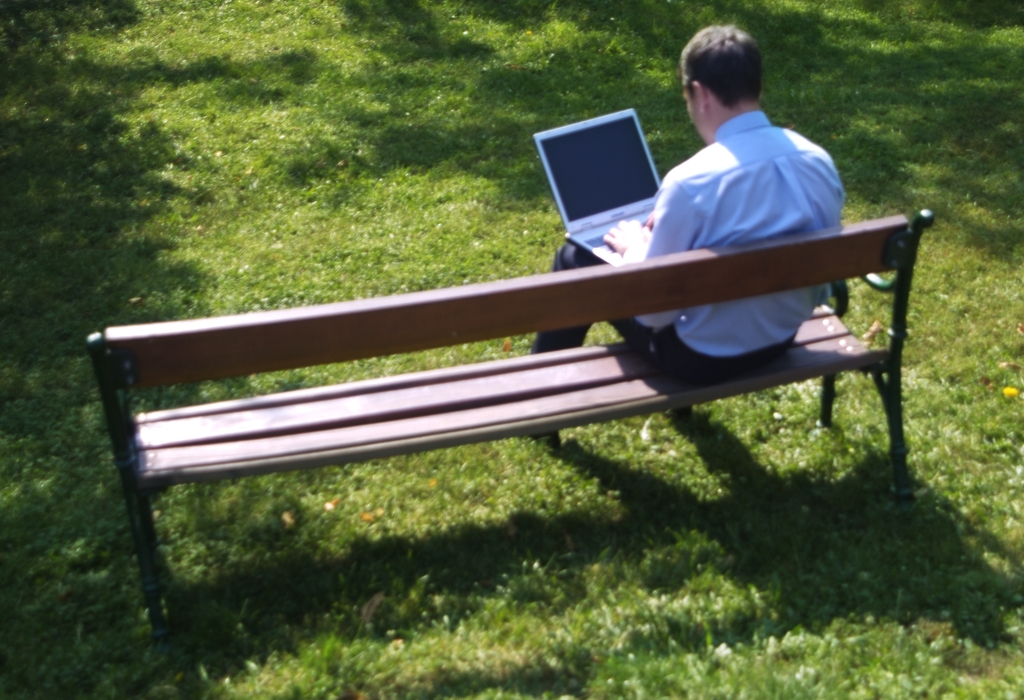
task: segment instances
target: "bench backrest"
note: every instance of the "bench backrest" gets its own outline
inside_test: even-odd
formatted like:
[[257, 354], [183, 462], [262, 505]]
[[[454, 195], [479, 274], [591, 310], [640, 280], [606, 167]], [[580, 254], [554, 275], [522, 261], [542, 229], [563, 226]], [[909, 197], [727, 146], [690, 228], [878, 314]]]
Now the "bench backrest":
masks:
[[689, 251], [620, 267], [603, 266], [444, 289], [269, 312], [108, 328], [104, 333], [108, 349], [130, 353], [134, 386], [164, 385], [353, 360], [580, 325], [586, 323], [743, 298], [859, 276], [898, 267], [894, 260], [882, 258], [890, 237], [908, 229], [908, 220], [901, 215], [832, 229], [733, 247]]

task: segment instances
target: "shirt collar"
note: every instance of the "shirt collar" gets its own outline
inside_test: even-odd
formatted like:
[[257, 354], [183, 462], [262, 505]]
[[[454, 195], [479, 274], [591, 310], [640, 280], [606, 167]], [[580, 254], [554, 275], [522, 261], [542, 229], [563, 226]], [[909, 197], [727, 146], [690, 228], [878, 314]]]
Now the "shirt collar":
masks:
[[720, 142], [728, 138], [743, 132], [759, 128], [770, 127], [771, 123], [763, 111], [755, 110], [756, 111], [746, 112], [735, 117], [722, 124], [717, 130], [715, 134], [715, 141]]

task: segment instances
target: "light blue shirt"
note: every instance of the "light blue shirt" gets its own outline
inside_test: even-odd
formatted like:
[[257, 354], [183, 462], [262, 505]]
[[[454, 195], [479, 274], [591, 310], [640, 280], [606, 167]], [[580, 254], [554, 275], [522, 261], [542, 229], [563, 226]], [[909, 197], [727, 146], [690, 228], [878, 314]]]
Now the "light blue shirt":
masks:
[[[845, 192], [831, 158], [823, 149], [794, 132], [772, 126], [763, 111], [743, 113], [720, 126], [712, 143], [667, 174], [655, 201], [653, 231], [645, 258], [694, 249], [752, 242], [787, 234], [811, 231], [839, 225]], [[827, 299], [827, 287], [817, 286], [722, 303], [641, 316], [639, 321], [658, 328], [672, 323], [683, 342], [696, 351], [713, 356], [734, 356], [787, 340], [811, 314], [815, 306]]]

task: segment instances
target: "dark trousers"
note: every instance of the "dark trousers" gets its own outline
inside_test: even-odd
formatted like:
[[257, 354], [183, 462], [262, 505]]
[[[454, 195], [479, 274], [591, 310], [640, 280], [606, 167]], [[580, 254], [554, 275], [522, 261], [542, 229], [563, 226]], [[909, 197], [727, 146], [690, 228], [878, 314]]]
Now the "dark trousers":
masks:
[[[656, 331], [632, 318], [609, 321], [633, 350], [642, 355], [665, 372], [689, 384], [704, 385], [718, 383], [765, 364], [783, 355], [792, 343], [793, 337], [786, 341], [737, 356], [725, 357], [710, 356], [693, 350], [680, 340], [672, 324]], [[575, 327], [537, 333], [532, 353], [540, 353], [582, 346], [590, 325], [585, 325]], [[552, 270], [557, 271], [586, 267], [605, 263], [588, 251], [566, 242], [556, 253]]]

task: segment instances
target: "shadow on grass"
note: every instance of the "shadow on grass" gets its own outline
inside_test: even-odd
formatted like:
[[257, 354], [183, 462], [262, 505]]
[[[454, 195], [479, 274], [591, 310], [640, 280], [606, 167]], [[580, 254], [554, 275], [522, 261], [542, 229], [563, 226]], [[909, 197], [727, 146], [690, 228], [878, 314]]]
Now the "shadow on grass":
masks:
[[[372, 541], [357, 534], [343, 559], [323, 558], [316, 535], [288, 535], [276, 520], [249, 527], [244, 539], [253, 556], [251, 565], [235, 566], [199, 584], [170, 581], [168, 605], [183, 667], [201, 658], [211, 668], [226, 669], [279, 650], [294, 652], [296, 641], [320, 634], [386, 640], [385, 629], [413, 642], [424, 626], [444, 624], [451, 629], [475, 613], [497, 586], [505, 586], [501, 594], [525, 605], [540, 603], [551, 615], [573, 607], [588, 595], [584, 572], [596, 562], [612, 562], [640, 574], [650, 590], [676, 590], [709, 569], [741, 588], [754, 587], [770, 598], [770, 617], [734, 617], [711, 624], [693, 622], [670, 629], [675, 648], [700, 652], [709, 644], [748, 642], [801, 627], [819, 632], [836, 620], [873, 618], [911, 624], [930, 620], [982, 645], [1004, 642], [1003, 612], [1014, 605], [1012, 581], [981, 559], [979, 549], [1010, 556], [993, 537], [965, 522], [948, 502], [926, 495], [907, 513], [891, 507], [891, 472], [885, 455], [874, 453], [837, 481], [807, 472], [777, 474], [761, 465], [731, 432], [697, 412], [692, 419], [678, 419], [675, 426], [694, 444], [707, 469], [728, 484], [724, 496], [703, 500], [680, 486], [567, 442], [555, 455], [619, 499], [627, 512], [621, 520], [573, 515], [549, 518], [521, 512], [504, 525], [465, 526], [422, 538], [390, 537]], [[560, 679], [547, 661], [537, 660], [493, 677], [457, 675], [463, 687], [572, 692], [570, 681], [586, 679], [593, 661], [584, 641], [559, 651]], [[682, 561], [667, 561], [656, 571], [649, 563], [685, 538], [704, 541]], [[212, 517], [198, 500], [188, 519], [218, 532], [235, 517], [221, 512]], [[546, 562], [557, 571], [548, 579], [525, 576], [524, 561]], [[361, 607], [379, 591], [386, 597], [369, 625], [359, 618]], [[650, 653], [673, 655], [663, 640], [638, 638], [632, 643]], [[237, 501], [239, 517], [258, 504]], [[259, 502], [261, 489], [254, 488], [250, 497]]]
[[[0, 247], [6, 252], [0, 286], [0, 346], [3, 350], [3, 398], [32, 400], [49, 392], [56, 405], [69, 409], [89, 399], [81, 393], [92, 383], [76, 386], [73, 400], [66, 395], [68, 372], [85, 368], [84, 336], [109, 324], [178, 315], [194, 303], [201, 276], [190, 266], [166, 262], [161, 255], [175, 244], [170, 237], [140, 233], [140, 226], [163, 209], [171, 199], [189, 194], [162, 177], [161, 170], [177, 156], [171, 138], [152, 122], [133, 130], [123, 120], [139, 90], [87, 62], [69, 62], [59, 55], [26, 51], [0, 66], [0, 99], [18, 105], [0, 114], [0, 167], [5, 175], [0, 195]], [[54, 428], [45, 421], [14, 430], [12, 413], [5, 412], [4, 430], [25, 435]]]
[[1024, 7], [1018, 0], [994, 0], [984, 3], [976, 3], [965, 0], [927, 0], [921, 1], [903, 0], [899, 3], [888, 0], [860, 0], [857, 4], [865, 10], [887, 18], [896, 19], [916, 18], [951, 22], [965, 26], [981, 28], [1019, 26], [1024, 19]]
[[[79, 670], [135, 662], [137, 639], [117, 632], [139, 628], [123, 611], [138, 608], [137, 573], [127, 550], [128, 534], [82, 342], [86, 333], [109, 324], [195, 315], [203, 278], [195, 268], [166, 262], [175, 236], [137, 233], [174, 198], [203, 199], [160, 176], [166, 164], [187, 158], [157, 123], [129, 128], [123, 118], [147, 84], [223, 80], [222, 97], [243, 104], [279, 103], [318, 79], [324, 68], [315, 50], [293, 50], [250, 63], [212, 55], [176, 67], [156, 62], [107, 67], [49, 49], [62, 33], [86, 27], [119, 27], [134, 22], [138, 11], [130, 1], [36, 2], [0, 4], [4, 53], [0, 54], [0, 173], [0, 250], [5, 251], [0, 283], [0, 430], [8, 451], [0, 475], [21, 489], [0, 511], [1, 588], [8, 610], [3, 645], [31, 639], [43, 646], [0, 652], [0, 672], [11, 678], [41, 664], [25, 655], [45, 647], [53, 690], [77, 688]], [[555, 15], [590, 32], [574, 50], [524, 52], [522, 64], [504, 63], [496, 46], [446, 29], [428, 4], [409, 0], [351, 1], [343, 6], [362, 35], [399, 64], [351, 77], [389, 109], [339, 115], [366, 137], [371, 175], [405, 167], [428, 171], [445, 163], [495, 182], [504, 200], [533, 202], [549, 196], [528, 137], [535, 130], [629, 105], [639, 108], [663, 172], [697, 146], [677, 90], [636, 56], [664, 56], [666, 75], [686, 37], [709, 19], [738, 21], [760, 37], [769, 61], [768, 112], [830, 148], [853, 197], [906, 211], [932, 203], [912, 201], [914, 169], [933, 167], [935, 188], [997, 208], [1019, 184], [1020, 138], [1009, 118], [1024, 106], [1010, 72], [1018, 52], [970, 33], [937, 42], [898, 15], [887, 25], [721, 0], [695, 15], [666, 2], [565, 2], [557, 12], [541, 2], [470, 3], [474, 13], [524, 29]], [[1006, 578], [978, 558], [972, 540], [997, 553], [999, 543], [965, 522], [943, 501], [926, 497], [909, 516], [887, 511], [888, 467], [880, 453], [834, 484], [804, 475], [780, 477], [765, 470], [732, 434], [698, 418], [678, 428], [693, 440], [708, 468], [735, 483], [724, 499], [707, 503], [663, 481], [567, 443], [561, 458], [619, 495], [631, 514], [621, 523], [583, 517], [544, 519], [527, 513], [515, 516], [516, 538], [504, 527], [465, 527], [421, 539], [356, 540], [344, 560], [323, 560], [316, 542], [281, 538], [270, 526], [252, 534], [259, 560], [196, 585], [172, 582], [168, 604], [185, 653], [218, 656], [226, 666], [292, 644], [328, 614], [353, 635], [360, 632], [357, 610], [375, 591], [387, 592], [377, 625], [412, 630], [423, 621], [399, 605], [423, 587], [447, 600], [430, 609], [434, 621], [473, 614], [469, 592], [490, 590], [527, 559], [559, 560], [571, 579], [609, 547], [632, 561], [686, 529], [703, 533], [728, 554], [716, 564], [730, 577], [778, 593], [778, 631], [866, 613], [898, 620], [949, 619], [959, 633], [983, 643], [1001, 638], [999, 606], [1009, 607]], [[406, 107], [437, 87], [437, 76], [416, 73], [431, 62], [453, 68], [472, 64], [471, 107], [457, 117], [405, 116]], [[972, 4], [935, 0], [933, 17], [971, 27], [1002, 26], [1020, 10], [1016, 3]], [[326, 135], [321, 156], [285, 168], [298, 184], [351, 154], [349, 142]], [[983, 229], [972, 242], [1001, 255], [1021, 245], [1017, 230]], [[552, 683], [544, 666], [525, 666], [504, 680], [530, 690]], [[723, 639], [749, 639], [759, 622], [714, 631]], [[703, 643], [701, 630], [685, 630], [686, 644]], [[547, 600], [546, 592], [523, 590], [521, 600]], [[898, 51], [877, 44], [907, 38]], [[481, 689], [501, 679], [480, 678]]]
[[0, 517], [0, 605], [5, 611], [0, 638], [0, 695], [17, 687], [45, 696], [60, 696], [97, 678], [84, 670], [135, 651], [129, 634], [112, 643], [108, 629], [124, 629], [125, 595], [136, 595], [135, 589], [111, 590], [104, 577], [137, 577], [130, 554], [121, 554], [129, 537], [84, 343], [87, 334], [109, 324], [182, 313], [201, 284], [201, 275], [191, 266], [167, 262], [164, 255], [175, 243], [167, 236], [140, 233], [141, 226], [183, 192], [160, 176], [163, 168], [174, 156], [173, 140], [154, 123], [131, 129], [125, 121], [139, 90], [90, 62], [71, 59], [48, 33], [81, 28], [77, 12], [104, 26], [130, 21], [134, 7], [129, 3], [0, 3], [6, 51], [0, 51], [0, 385], [0, 480], [5, 485]]
[[[192, 228], [191, 221], [215, 196], [247, 196], [174, 183], [167, 168], [188, 172], [197, 168], [194, 157], [154, 120], [134, 124], [130, 118], [142, 93], [153, 84], [181, 85], [216, 81], [227, 100], [264, 105], [286, 97], [291, 90], [315, 79], [318, 59], [313, 50], [273, 52], [261, 59], [242, 63], [214, 56], [172, 66], [157, 60], [121, 65], [66, 55], [64, 48], [28, 45], [0, 59], [0, 171], [4, 174], [0, 195], [0, 247], [5, 254], [0, 283], [0, 390], [5, 401], [34, 400], [51, 391], [51, 404], [61, 405], [69, 366], [83, 369], [85, 335], [106, 326], [203, 315], [203, 275], [192, 265], [169, 262], [166, 256]], [[25, 415], [12, 409], [4, 412], [3, 429], [23, 436], [53, 428], [44, 422], [15, 427]], [[77, 406], [91, 397], [93, 379], [85, 378], [70, 406]], [[158, 229], [144, 224], [163, 214], [169, 224]], [[168, 216], [176, 199], [188, 203]], [[171, 393], [187, 401], [182, 388]]]
[[0, 58], [4, 50], [13, 52], [22, 46], [31, 44], [47, 45], [60, 40], [65, 33], [82, 29], [118, 29], [138, 22], [140, 14], [133, 0], [15, 0], [0, 4]]
[[[385, 110], [345, 115], [378, 135], [365, 143], [368, 167], [378, 176], [396, 168], [422, 170], [444, 163], [496, 182], [505, 198], [543, 202], [548, 193], [531, 149], [532, 132], [629, 106], [637, 109], [651, 138], [652, 152], [663, 173], [699, 148], [675, 84], [667, 77], [683, 43], [704, 23], [734, 21], [759, 36], [767, 61], [765, 108], [777, 123], [793, 127], [831, 151], [851, 197], [881, 214], [932, 207], [942, 218], [964, 199], [1013, 218], [1024, 211], [1013, 195], [1020, 183], [1021, 138], [1012, 116], [1024, 108], [1024, 101], [1013, 74], [1019, 51], [1009, 42], [989, 41], [986, 28], [1010, 23], [1022, 12], [1018, 2], [1000, 2], [975, 15], [973, 4], [952, 1], [889, 3], [885, 19], [719, 0], [698, 13], [682, 11], [678, 5], [640, 0], [611, 4], [596, 0], [559, 3], [557, 12], [542, 2], [472, 3], [471, 15], [523, 29], [523, 43], [515, 50], [488, 45], [485, 38], [468, 54], [459, 49], [468, 39], [459, 31], [470, 11], [447, 17], [414, 0], [346, 0], [340, 6], [353, 27], [394, 63], [352, 78], [359, 87], [375, 94]], [[555, 18], [570, 21], [583, 32], [571, 52], [525, 35]], [[472, 100], [456, 118], [419, 109], [432, 95], [428, 87], [465, 92]], [[1000, 256], [1020, 243], [1020, 230], [1009, 224], [1006, 230], [972, 236], [971, 243]], [[453, 68], [440, 86], [423, 71], [439, 63]], [[922, 201], [920, 191], [926, 181], [943, 193], [939, 201]], [[523, 58], [518, 64], [507, 60], [513, 51]], [[874, 12], [876, 3], [865, 0], [865, 9]]]

